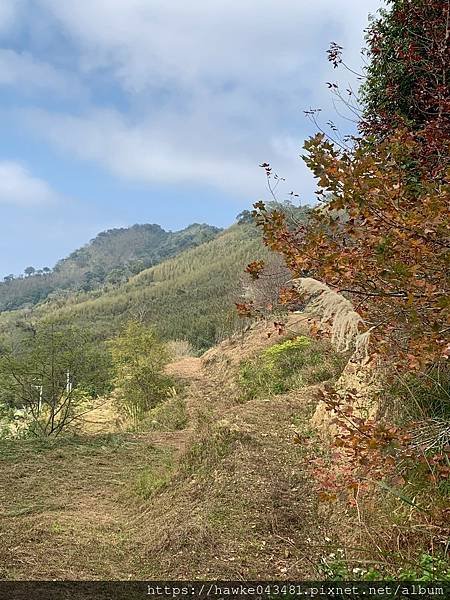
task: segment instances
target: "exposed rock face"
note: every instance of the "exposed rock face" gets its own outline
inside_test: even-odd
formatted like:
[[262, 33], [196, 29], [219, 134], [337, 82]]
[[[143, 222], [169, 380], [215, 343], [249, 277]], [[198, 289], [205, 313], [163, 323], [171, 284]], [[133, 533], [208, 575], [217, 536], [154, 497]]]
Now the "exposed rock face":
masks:
[[[335, 388], [339, 396], [343, 398], [344, 404], [351, 404], [356, 416], [366, 419], [376, 418], [380, 409], [379, 395], [382, 389], [382, 378], [379, 372], [375, 368], [373, 361], [365, 360], [367, 361], [350, 361], [346, 366], [341, 376], [337, 382]], [[320, 400], [311, 420], [312, 425], [322, 434], [327, 437], [335, 435], [338, 431], [337, 425], [332, 422], [336, 415], [334, 411], [327, 410], [326, 403]]]

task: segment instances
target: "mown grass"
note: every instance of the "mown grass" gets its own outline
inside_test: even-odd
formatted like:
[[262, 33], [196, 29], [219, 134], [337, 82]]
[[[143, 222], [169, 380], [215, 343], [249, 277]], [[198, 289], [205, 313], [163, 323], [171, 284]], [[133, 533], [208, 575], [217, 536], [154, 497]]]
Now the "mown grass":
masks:
[[37, 436], [29, 439], [15, 440], [0, 439], [0, 461], [13, 462], [20, 460], [33, 459], [39, 460], [39, 456], [49, 454], [56, 458], [69, 458], [73, 456], [81, 457], [86, 456], [103, 454], [105, 451], [112, 452], [118, 451], [127, 444], [129, 437], [125, 434], [119, 434], [107, 433], [109, 434], [91, 436], [87, 435], [70, 435], [54, 437], [43, 437]]
[[183, 432], [163, 434], [169, 439], [162, 439], [162, 434], [154, 434], [121, 434], [63, 437], [52, 440], [45, 439], [4, 441], [0, 442], [0, 466], [2, 473], [0, 484], [0, 578], [13, 579], [125, 579], [133, 572], [136, 579], [143, 576], [142, 570], [149, 566], [132, 565], [135, 530], [128, 524], [144, 510], [143, 506], [168, 483], [176, 462], [175, 456], [183, 441]]
[[200, 432], [197, 438], [189, 447], [182, 457], [180, 463], [180, 471], [182, 474], [203, 473], [209, 473], [214, 467], [214, 465], [233, 453], [238, 447], [244, 444], [251, 445], [255, 445], [255, 440], [245, 432], [234, 426], [226, 421], [221, 421], [214, 425], [211, 423]]
[[173, 454], [169, 449], [161, 449], [155, 451], [151, 461], [139, 471], [133, 482], [132, 489], [136, 495], [144, 500], [148, 500], [157, 493], [163, 490], [170, 482], [175, 470], [175, 464]]

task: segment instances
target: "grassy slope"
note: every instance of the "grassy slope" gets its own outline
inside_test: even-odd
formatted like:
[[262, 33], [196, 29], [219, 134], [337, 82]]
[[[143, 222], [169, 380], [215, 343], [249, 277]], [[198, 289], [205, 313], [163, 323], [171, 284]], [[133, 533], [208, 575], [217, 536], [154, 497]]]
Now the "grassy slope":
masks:
[[[0, 488], [1, 523], [0, 560], [3, 578], [68, 579], [190, 579], [313, 578], [311, 563], [312, 551], [303, 552], [305, 538], [322, 539], [325, 533], [317, 522], [317, 504], [301, 465], [304, 459], [302, 448], [292, 445], [291, 424], [307, 419], [313, 407], [310, 390], [271, 399], [237, 404], [228, 360], [250, 350], [235, 343], [228, 354], [220, 350], [204, 359], [187, 359], [172, 366], [172, 372], [181, 374], [187, 381], [186, 401], [191, 420], [184, 431], [102, 435], [67, 439], [48, 446], [31, 442], [0, 442], [2, 477]], [[269, 344], [268, 338], [262, 334], [259, 345]]]
[[[325, 576], [353, 578], [353, 567], [373, 567], [395, 578], [406, 563], [415, 568], [414, 581], [421, 577], [417, 559], [427, 546], [428, 533], [417, 529], [410, 537], [411, 506], [405, 506], [398, 497], [375, 494], [360, 498], [352, 509], [345, 494], [333, 502], [320, 502], [310, 469], [315, 460], [323, 461], [323, 475], [330, 480], [336, 475], [333, 449], [312, 430], [310, 419], [317, 402], [317, 385], [294, 389], [284, 394], [264, 396], [243, 403], [237, 380], [240, 363], [277, 341], [260, 327], [208, 351], [201, 359], [192, 357], [174, 362], [168, 371], [186, 380], [184, 400], [189, 418], [183, 430], [96, 434], [63, 438], [52, 444], [27, 441], [0, 441], [0, 577], [8, 579], [123, 579], [319, 580]], [[328, 352], [322, 355], [324, 366], [331, 362]], [[294, 429], [298, 434], [301, 444], [293, 444]], [[302, 334], [302, 322], [296, 330]]]
[[[101, 338], [111, 337], [125, 319], [138, 316], [143, 317], [146, 322], [153, 324], [162, 336], [167, 339], [188, 338], [197, 348], [206, 348], [231, 331], [238, 321], [233, 303], [240, 294], [239, 281], [248, 262], [266, 253], [252, 225], [235, 225], [212, 240], [142, 272], [125, 284], [109, 290], [74, 295], [67, 300], [45, 304], [35, 310], [34, 314], [37, 318], [51, 316], [56, 319], [87, 327]], [[3, 321], [20, 316], [20, 313], [3, 314]]]

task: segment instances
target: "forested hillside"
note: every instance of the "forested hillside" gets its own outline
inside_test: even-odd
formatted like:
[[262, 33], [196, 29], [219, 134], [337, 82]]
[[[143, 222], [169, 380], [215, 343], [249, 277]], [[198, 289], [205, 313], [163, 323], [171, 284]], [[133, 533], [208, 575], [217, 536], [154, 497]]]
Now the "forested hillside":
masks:
[[[241, 281], [245, 267], [252, 258], [267, 256], [268, 252], [262, 245], [260, 235], [252, 224], [243, 222], [233, 226], [206, 242], [179, 254], [130, 278], [128, 282], [88, 292], [81, 291], [64, 297], [52, 298], [32, 311], [3, 314], [3, 323], [24, 319], [34, 321], [51, 316], [59, 324], [69, 323], [90, 331], [99, 339], [111, 338], [123, 323], [132, 318], [153, 326], [164, 339], [187, 339], [198, 349], [210, 347], [217, 339], [231, 332], [239, 320], [234, 305], [242, 291]], [[205, 231], [193, 226], [193, 230], [207, 237], [214, 233], [214, 228]]]
[[9, 310], [35, 305], [48, 297], [55, 298], [77, 291], [90, 291], [107, 284], [115, 285], [128, 280], [133, 275], [166, 259], [214, 238], [221, 231], [213, 226], [202, 224], [193, 224], [181, 231], [169, 232], [154, 224], [142, 224], [127, 228], [113, 229], [100, 233], [89, 243], [58, 262], [52, 271], [49, 267], [37, 270], [33, 267], [27, 267], [23, 275], [16, 278], [12, 275], [6, 276], [0, 286], [0, 311]]

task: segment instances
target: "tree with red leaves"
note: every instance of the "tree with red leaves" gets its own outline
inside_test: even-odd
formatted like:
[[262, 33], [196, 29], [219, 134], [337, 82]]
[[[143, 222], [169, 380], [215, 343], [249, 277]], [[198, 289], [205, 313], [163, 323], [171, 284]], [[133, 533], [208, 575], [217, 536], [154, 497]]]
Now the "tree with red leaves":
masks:
[[[359, 125], [361, 134], [349, 148], [340, 147], [322, 133], [306, 141], [304, 159], [317, 179], [321, 203], [313, 212], [308, 222], [293, 230], [281, 212], [267, 210], [263, 203], [256, 203], [254, 217], [263, 230], [265, 243], [273, 250], [281, 253], [294, 276], [301, 277], [307, 274], [350, 298], [369, 329], [378, 354], [411, 368], [417, 368], [447, 353], [450, 328], [449, 250], [450, 168], [449, 155], [450, 107], [448, 82], [449, 64], [449, 2], [442, 0], [390, 0], [390, 6], [369, 26], [367, 79], [362, 87], [363, 116]], [[335, 51], [328, 55], [336, 66], [341, 61], [340, 46], [334, 45]]]

